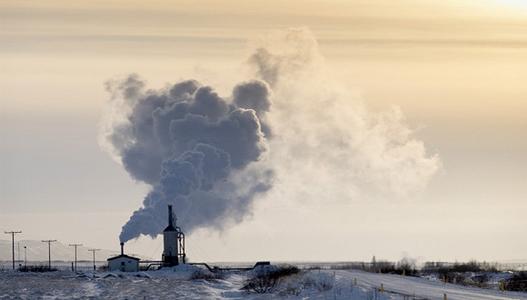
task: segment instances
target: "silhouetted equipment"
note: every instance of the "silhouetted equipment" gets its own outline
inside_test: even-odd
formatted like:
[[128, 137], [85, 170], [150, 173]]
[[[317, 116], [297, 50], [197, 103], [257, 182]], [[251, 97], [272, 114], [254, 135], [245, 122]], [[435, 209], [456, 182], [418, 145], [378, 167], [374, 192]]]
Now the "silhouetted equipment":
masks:
[[8, 231], [4, 233], [7, 234], [11, 234], [12, 240], [12, 265], [13, 271], [15, 268], [15, 253], [14, 242], [15, 234], [22, 233], [22, 231]]
[[95, 256], [96, 251], [100, 251], [100, 249], [88, 249], [88, 251], [92, 252], [93, 256], [93, 268], [94, 272], [96, 270], [96, 266], [95, 261], [96, 261]]
[[82, 246], [82, 244], [69, 244], [69, 246], [73, 246], [74, 248], [74, 270], [76, 273], [77, 269], [77, 248], [78, 246]]
[[268, 261], [258, 261], [251, 267], [226, 267], [210, 266], [206, 263], [188, 263], [191, 265], [202, 266], [206, 268], [210, 271], [213, 272], [234, 271], [248, 271], [253, 270], [258, 267], [261, 266], [267, 266], [272, 264]]
[[164, 241], [164, 249], [162, 257], [163, 266], [174, 266], [186, 262], [185, 243], [185, 236], [180, 227], [177, 226], [172, 209], [172, 205], [168, 205], [168, 226], [164, 229], [163, 233]]
[[42, 242], [48, 243], [48, 268], [51, 269], [51, 248], [50, 246], [52, 242], [56, 242], [58, 240], [42, 240]]

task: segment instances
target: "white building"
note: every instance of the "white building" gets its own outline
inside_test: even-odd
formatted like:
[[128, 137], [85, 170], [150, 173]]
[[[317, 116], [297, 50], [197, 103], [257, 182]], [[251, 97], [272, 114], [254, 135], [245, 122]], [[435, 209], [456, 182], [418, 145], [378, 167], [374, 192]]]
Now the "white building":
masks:
[[108, 270], [111, 271], [134, 272], [139, 272], [139, 263], [140, 259], [135, 257], [129, 256], [124, 254], [124, 243], [121, 243], [121, 254], [117, 256], [113, 257], [107, 259], [108, 263]]
[[163, 233], [164, 241], [164, 250], [162, 256], [162, 260], [163, 266], [168, 266], [168, 267], [186, 263], [185, 242], [185, 236], [180, 227], [177, 226], [175, 220], [172, 209], [172, 205], [168, 205], [168, 226], [164, 229]]

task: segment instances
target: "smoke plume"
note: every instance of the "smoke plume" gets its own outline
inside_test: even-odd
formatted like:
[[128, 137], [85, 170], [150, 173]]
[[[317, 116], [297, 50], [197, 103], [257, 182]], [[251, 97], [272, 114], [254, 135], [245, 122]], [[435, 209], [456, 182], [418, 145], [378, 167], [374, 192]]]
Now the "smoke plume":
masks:
[[403, 114], [397, 108], [381, 113], [371, 113], [362, 102], [351, 96], [328, 76], [316, 40], [307, 29], [293, 29], [271, 35], [260, 42], [249, 59], [251, 74], [246, 81], [235, 86], [228, 97], [221, 97], [210, 87], [193, 80], [182, 81], [162, 90], [145, 90], [146, 83], [136, 75], [107, 83], [112, 99], [103, 128], [103, 140], [133, 178], [152, 186], [142, 205], [123, 227], [120, 239], [125, 241], [144, 235], [157, 236], [166, 224], [166, 206], [171, 203], [176, 209], [179, 224], [188, 232], [201, 227], [222, 228], [230, 222], [239, 222], [250, 213], [253, 202], [259, 196], [264, 197], [272, 187], [284, 201], [317, 199], [321, 201], [351, 201], [373, 197], [405, 197], [423, 189], [439, 167], [439, 157], [427, 155], [423, 142], [413, 137], [413, 133], [405, 123]]
[[274, 190], [280, 190], [280, 197], [302, 201], [311, 200], [327, 204], [331, 202], [369, 201], [379, 199], [407, 199], [420, 193], [440, 167], [440, 161], [438, 155], [428, 155], [424, 143], [414, 137], [414, 133], [408, 126], [400, 109], [395, 107], [383, 112], [371, 112], [362, 100], [354, 96], [336, 80], [326, 68], [324, 58], [321, 54], [316, 40], [311, 32], [303, 27], [274, 33], [261, 40], [249, 60], [252, 72], [270, 85], [273, 91], [273, 110], [268, 119], [277, 138], [270, 140], [271, 153], [269, 163], [277, 176]]
[[112, 126], [107, 136], [124, 167], [133, 178], [151, 185], [152, 189], [143, 202], [143, 207], [134, 212], [127, 224], [123, 227], [120, 239], [125, 242], [142, 234], [156, 236], [166, 224], [166, 204], [173, 204], [178, 214], [178, 221], [187, 231], [206, 226], [220, 226], [227, 220], [239, 220], [247, 213], [256, 194], [264, 192], [269, 188], [272, 173], [265, 168], [254, 169], [249, 165], [260, 160], [267, 147], [266, 135], [261, 128], [268, 128], [263, 119], [271, 107], [269, 86], [262, 81], [249, 81], [236, 86], [230, 99], [222, 98], [210, 87], [193, 80], [179, 82], [169, 88], [160, 90], [143, 90], [146, 84], [135, 74], [125, 79], [108, 83], [109, 90], [127, 115]]

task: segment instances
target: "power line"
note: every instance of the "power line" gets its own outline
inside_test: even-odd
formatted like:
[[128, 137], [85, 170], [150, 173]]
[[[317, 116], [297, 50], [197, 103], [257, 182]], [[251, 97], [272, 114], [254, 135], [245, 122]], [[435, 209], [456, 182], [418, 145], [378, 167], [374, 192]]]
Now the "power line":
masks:
[[12, 238], [12, 267], [14, 271], [15, 269], [15, 249], [14, 244], [15, 234], [18, 234], [23, 232], [21, 231], [8, 231], [3, 233], [7, 234], [11, 234]]
[[51, 269], [51, 248], [50, 246], [52, 242], [56, 242], [58, 240], [42, 240], [42, 242], [48, 243], [48, 268]]
[[73, 246], [74, 248], [75, 255], [74, 256], [74, 270], [76, 273], [77, 269], [77, 248], [78, 246], [82, 246], [82, 244], [69, 244], [69, 246]]
[[96, 261], [95, 257], [96, 251], [100, 251], [102, 249], [88, 249], [88, 251], [92, 252], [93, 256], [93, 269], [95, 272], [96, 268], [95, 261]]

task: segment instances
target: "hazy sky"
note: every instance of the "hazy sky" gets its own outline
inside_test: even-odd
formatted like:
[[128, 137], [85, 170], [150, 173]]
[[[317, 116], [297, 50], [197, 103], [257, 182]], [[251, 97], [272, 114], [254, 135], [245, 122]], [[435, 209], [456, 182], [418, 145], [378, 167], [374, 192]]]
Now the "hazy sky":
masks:
[[[244, 69], [251, 51], [269, 32], [294, 27], [306, 27], [316, 36], [330, 78], [363, 102], [373, 114], [398, 106], [429, 155], [437, 154], [442, 166], [423, 191], [395, 199], [386, 194], [382, 199], [354, 198], [350, 201], [317, 199], [325, 180], [318, 187], [284, 184], [256, 203], [252, 217], [220, 233], [201, 230], [186, 238], [190, 259], [211, 261], [278, 260], [369, 260], [372, 255], [395, 260], [404, 255], [425, 259], [462, 260], [473, 258], [490, 260], [527, 259], [527, 154], [527, 4], [519, 0], [399, 0], [337, 0], [329, 1], [221, 1], [122, 1], [0, 1], [0, 230], [22, 229], [24, 239], [56, 238], [66, 243], [79, 242], [96, 247], [117, 249], [119, 231], [132, 212], [139, 207], [149, 187], [134, 181], [98, 144], [99, 123], [109, 97], [103, 82], [135, 71], [155, 89], [185, 78], [196, 78], [227, 95], [235, 82], [245, 79]], [[160, 241], [143, 238], [128, 244], [130, 251], [150, 256], [160, 256]]]

